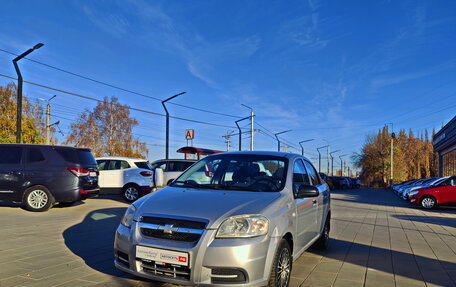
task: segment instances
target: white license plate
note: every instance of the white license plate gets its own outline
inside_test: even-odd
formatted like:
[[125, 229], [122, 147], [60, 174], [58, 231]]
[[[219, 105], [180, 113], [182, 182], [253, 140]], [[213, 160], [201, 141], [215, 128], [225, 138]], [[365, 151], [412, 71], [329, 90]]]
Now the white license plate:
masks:
[[97, 175], [96, 172], [91, 172], [88, 174], [92, 177], [95, 177]]
[[188, 253], [173, 251], [154, 248], [137, 245], [136, 248], [136, 257], [138, 258], [150, 260], [167, 263], [180, 265], [184, 266], [188, 266]]

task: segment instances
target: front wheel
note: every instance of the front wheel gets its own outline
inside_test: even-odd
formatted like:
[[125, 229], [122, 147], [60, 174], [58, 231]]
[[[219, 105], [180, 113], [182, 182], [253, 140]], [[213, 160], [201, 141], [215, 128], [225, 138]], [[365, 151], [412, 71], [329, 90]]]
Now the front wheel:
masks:
[[279, 243], [279, 247], [275, 256], [269, 280], [268, 287], [287, 287], [289, 284], [291, 274], [292, 264], [292, 260], [291, 249], [288, 243], [284, 238]]
[[133, 202], [137, 200], [140, 196], [139, 188], [135, 185], [128, 185], [124, 187], [122, 191], [122, 194], [124, 198], [127, 202]]
[[329, 218], [326, 222], [322, 232], [318, 240], [314, 243], [314, 247], [319, 250], [324, 250], [328, 248], [329, 244], [330, 223], [330, 222]]
[[23, 198], [23, 202], [27, 210], [35, 212], [40, 212], [49, 210], [54, 204], [54, 199], [50, 192], [47, 188], [43, 186], [37, 185], [38, 186], [33, 186], [25, 190]]
[[431, 196], [424, 196], [421, 200], [421, 206], [426, 209], [432, 209], [436, 207], [437, 206], [437, 202], [435, 198]]

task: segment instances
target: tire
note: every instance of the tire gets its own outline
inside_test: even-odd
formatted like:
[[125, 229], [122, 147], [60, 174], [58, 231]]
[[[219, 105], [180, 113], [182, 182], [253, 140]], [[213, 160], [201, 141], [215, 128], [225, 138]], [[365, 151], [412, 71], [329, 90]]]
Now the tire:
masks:
[[428, 196], [424, 196], [420, 201], [420, 205], [425, 209], [434, 209], [437, 205], [437, 200], [432, 196], [426, 195]]
[[58, 207], [69, 207], [73, 205], [73, 204], [77, 202], [75, 201], [71, 202], [59, 202]]
[[134, 184], [128, 184], [124, 186], [122, 190], [122, 195], [126, 202], [133, 202], [140, 198], [140, 190], [138, 186]]
[[288, 287], [291, 275], [292, 265], [292, 260], [291, 249], [288, 243], [285, 239], [280, 239], [279, 246], [275, 255], [273, 264], [268, 283], [268, 287]]
[[55, 201], [52, 195], [49, 190], [45, 187], [40, 185], [36, 185], [26, 189], [23, 196], [23, 203], [26, 209], [33, 212], [41, 212], [49, 210], [53, 205]]
[[325, 250], [328, 248], [329, 244], [330, 223], [330, 222], [329, 218], [328, 220], [327, 218], [325, 225], [321, 234], [320, 235], [319, 239], [314, 243], [313, 247], [318, 250]]

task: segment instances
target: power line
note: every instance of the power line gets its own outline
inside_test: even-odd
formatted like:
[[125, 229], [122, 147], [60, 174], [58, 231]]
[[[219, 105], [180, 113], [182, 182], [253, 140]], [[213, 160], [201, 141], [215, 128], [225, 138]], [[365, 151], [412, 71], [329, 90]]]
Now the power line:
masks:
[[[144, 94], [127, 89], [111, 84], [101, 81], [85, 76], [47, 64], [42, 62], [27, 58], [23, 58], [29, 61], [45, 66], [49, 68], [57, 70], [61, 72], [65, 73], [90, 81], [103, 85], [119, 90], [129, 93], [133, 94], [161, 102], [162, 99]], [[170, 102], [169, 104], [171, 104], [182, 107], [199, 111], [209, 113], [235, 118], [242, 118], [238, 116], [222, 113], [212, 111], [194, 107], [181, 104], [175, 103]], [[0, 51], [7, 53], [11, 55], [18, 56], [17, 54], [8, 51], [0, 48]]]
[[[44, 88], [79, 97], [94, 101], [100, 102], [104, 102], [103, 101], [95, 98], [67, 91], [36, 83], [24, 80], [23, 82], [26, 83]], [[202, 124], [220, 127], [236, 129], [237, 127], [219, 124], [190, 119], [179, 117], [174, 116], [170, 116], [170, 118], [185, 121]], [[165, 115], [160, 113], [150, 111], [142, 109], [130, 107], [131, 106], [125, 106], [126, 108], [139, 112], [165, 117]], [[16, 78], [2, 74], [0, 74], [0, 76], [15, 80], [17, 80], [17, 78]]]

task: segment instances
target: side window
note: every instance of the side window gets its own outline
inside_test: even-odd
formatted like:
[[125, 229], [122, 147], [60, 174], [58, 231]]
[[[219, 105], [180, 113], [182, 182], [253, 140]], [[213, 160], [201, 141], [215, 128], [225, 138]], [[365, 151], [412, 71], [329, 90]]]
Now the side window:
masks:
[[111, 160], [109, 161], [109, 165], [107, 169], [108, 170], [119, 170], [121, 166], [121, 161], [119, 160]]
[[296, 160], [294, 164], [293, 171], [293, 185], [294, 193], [297, 193], [298, 189], [301, 184], [305, 184], [309, 185], [310, 184], [308, 175], [303, 163], [302, 160]]
[[173, 161], [175, 162], [170, 162], [168, 163], [168, 167], [167, 171], [178, 172], [182, 172], [186, 170], [192, 163], [185, 162], [179, 161]]
[[155, 163], [151, 165], [152, 167], [152, 169], [160, 168], [164, 170], [165, 172], [166, 168], [166, 162], [159, 162]]
[[123, 161], [123, 159], [120, 164], [120, 169], [126, 169], [130, 168], [130, 166], [128, 162], [127, 161]]
[[8, 146], [2, 146], [4, 147], [0, 147], [0, 164], [20, 164], [22, 155], [23, 149], [22, 147]]
[[97, 160], [98, 169], [101, 170], [106, 170], [108, 166], [108, 162], [110, 161], [106, 160]]
[[314, 167], [308, 161], [304, 161], [306, 167], [311, 179], [312, 184], [315, 185], [319, 185], [320, 183], [320, 181], [316, 171]]
[[44, 155], [42, 153], [40, 149], [41, 148], [29, 148], [28, 150], [27, 163], [32, 163], [45, 161]]

